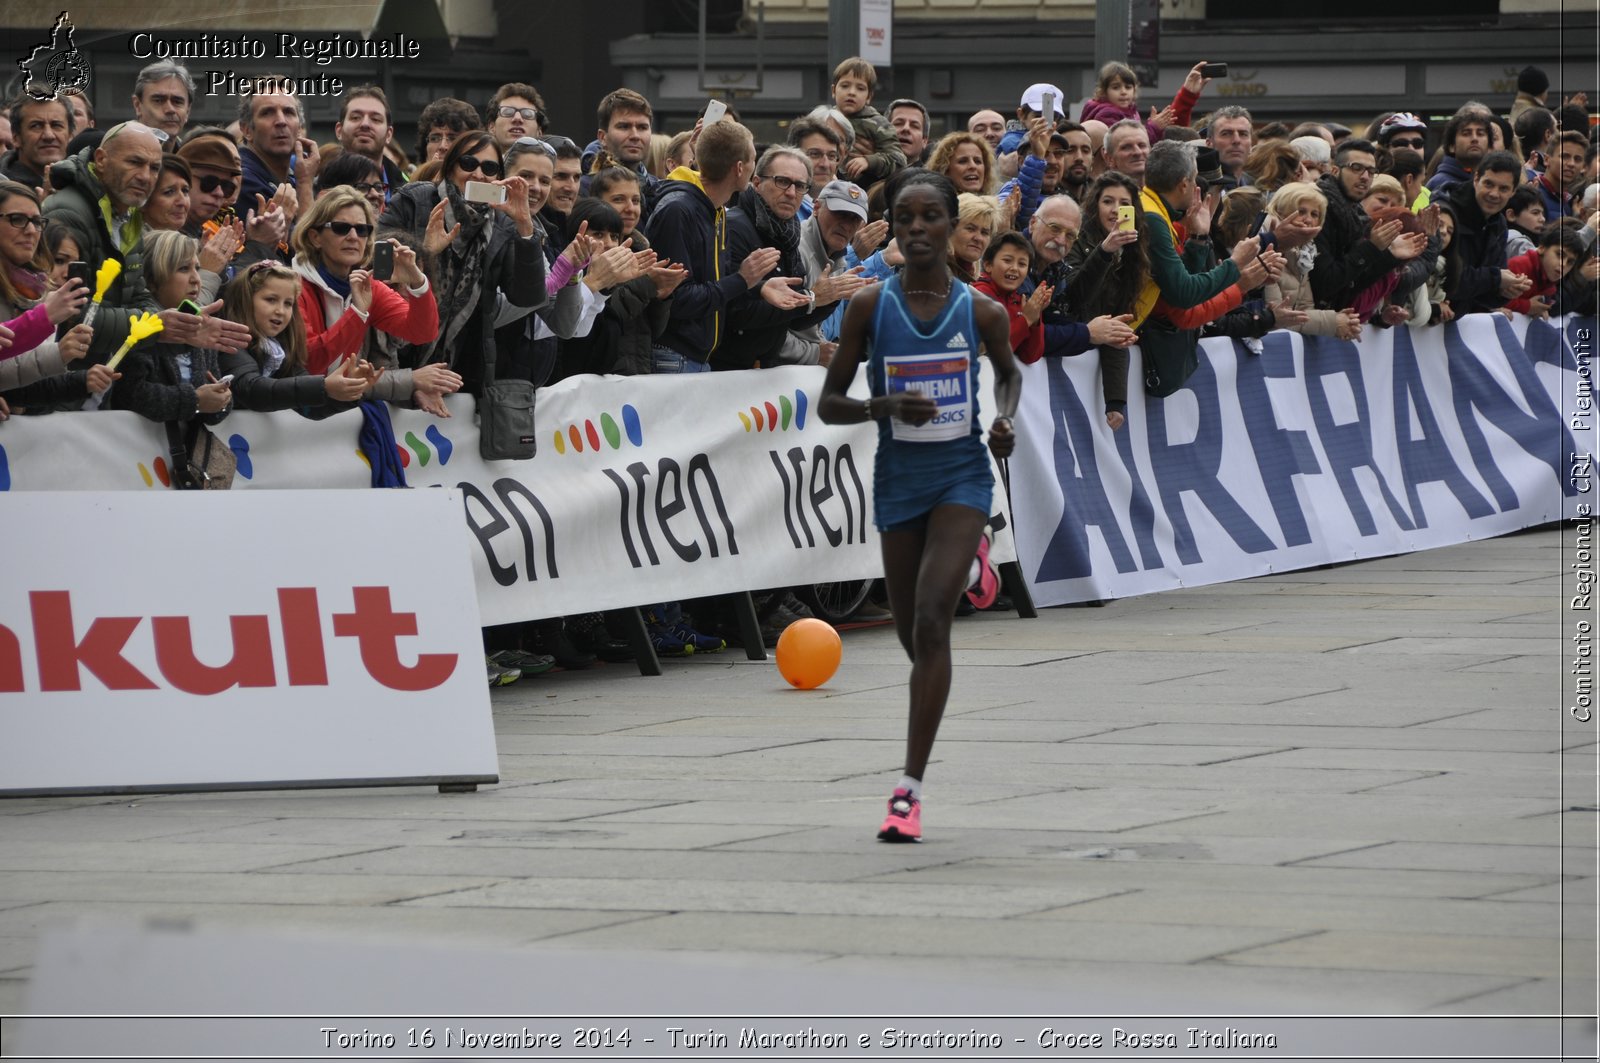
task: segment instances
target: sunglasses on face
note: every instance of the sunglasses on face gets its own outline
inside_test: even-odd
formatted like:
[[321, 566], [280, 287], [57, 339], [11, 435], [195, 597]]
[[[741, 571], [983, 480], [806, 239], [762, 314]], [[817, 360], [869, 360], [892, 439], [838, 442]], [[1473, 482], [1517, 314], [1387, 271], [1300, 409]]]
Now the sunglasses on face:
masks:
[[196, 183], [203, 193], [210, 194], [216, 191], [220, 187], [225, 196], [231, 198], [235, 196], [239, 187], [237, 181], [220, 177], [215, 175], [203, 175], [198, 177]]
[[1406, 148], [1418, 150], [1422, 150], [1425, 142], [1422, 138], [1395, 138], [1390, 141], [1390, 147], [1401, 148]]
[[485, 177], [492, 178], [498, 177], [502, 171], [501, 164], [495, 160], [487, 159], [482, 160], [470, 155], [466, 155], [458, 159], [457, 166], [467, 172], [481, 172]]
[[0, 216], [8, 225], [17, 230], [22, 230], [30, 225], [42, 232], [46, 223], [40, 214], [28, 214], [20, 212], [11, 212]]
[[360, 237], [364, 239], [370, 236], [374, 230], [374, 225], [363, 223], [353, 223], [338, 221], [326, 222], [322, 227], [331, 231], [336, 235], [342, 237], [347, 236], [353, 231]]
[[544, 140], [536, 137], [518, 137], [513, 143], [514, 146], [529, 149], [554, 158], [557, 150]]

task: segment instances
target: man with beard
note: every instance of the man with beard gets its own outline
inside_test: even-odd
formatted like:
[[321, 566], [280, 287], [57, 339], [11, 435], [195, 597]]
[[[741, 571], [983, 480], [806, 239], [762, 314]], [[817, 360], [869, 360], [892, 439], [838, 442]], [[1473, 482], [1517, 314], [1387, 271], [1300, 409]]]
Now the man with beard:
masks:
[[583, 152], [582, 167], [585, 176], [582, 181], [583, 194], [587, 194], [588, 176], [612, 165], [622, 166], [639, 174], [642, 203], [642, 220], [648, 218], [659, 190], [660, 179], [648, 170], [645, 163], [652, 137], [653, 109], [645, 97], [629, 89], [618, 89], [601, 99], [597, 112], [598, 126], [596, 138]]
[[1508, 223], [1503, 211], [1520, 178], [1521, 167], [1516, 157], [1508, 152], [1489, 152], [1480, 159], [1471, 183], [1457, 185], [1444, 195], [1455, 208], [1457, 224], [1451, 250], [1459, 263], [1457, 281], [1447, 298], [1456, 316], [1494, 310], [1526, 292], [1531, 284], [1531, 279], [1508, 270], [1506, 248]]
[[8, 115], [17, 147], [0, 158], [0, 173], [6, 178], [49, 192], [49, 187], [45, 175], [51, 166], [66, 157], [66, 149], [75, 131], [71, 109], [63, 98], [39, 101], [25, 95], [12, 104]]
[[1103, 315], [1085, 323], [1074, 313], [1066, 297], [1068, 268], [1066, 260], [1081, 227], [1081, 211], [1077, 203], [1068, 195], [1058, 194], [1045, 199], [1033, 215], [1026, 234], [1034, 251], [1030, 259], [1029, 276], [1020, 290], [1028, 297], [1041, 285], [1049, 285], [1054, 292], [1042, 315], [1045, 334], [1044, 357], [1075, 356], [1101, 345], [1125, 348], [1136, 342], [1136, 335], [1123, 318]]
[[[729, 258], [736, 266], [764, 246], [778, 249], [781, 257], [763, 280], [775, 277], [798, 278], [811, 297], [810, 304], [784, 311], [762, 300], [758, 289], [737, 298], [728, 306], [728, 334], [711, 361], [713, 369], [736, 369], [783, 364], [825, 364], [815, 326], [833, 312], [834, 304], [850, 295], [865, 283], [858, 274], [848, 274], [834, 264], [849, 236], [837, 240], [837, 249], [821, 237], [835, 212], [843, 210], [864, 222], [866, 195], [859, 187], [838, 180], [819, 192], [817, 209], [803, 227], [796, 214], [810, 181], [809, 160], [796, 148], [774, 145], [759, 158], [751, 185], [735, 195], [727, 215]], [[825, 261], [817, 261], [816, 246], [825, 247]], [[802, 241], [815, 245], [803, 253]], [[792, 330], [804, 330], [808, 335], [797, 337]], [[837, 205], [841, 199], [847, 200], [849, 209]], [[848, 210], [859, 205], [859, 213]]]
[[[51, 170], [56, 190], [43, 204], [42, 212], [47, 222], [65, 225], [93, 276], [108, 258], [122, 262], [122, 271], [108, 290], [95, 321], [90, 347], [91, 360], [102, 361], [128, 337], [131, 314], [148, 306], [149, 296], [142, 281], [143, 207], [154, 188], [161, 166], [161, 143], [151, 128], [132, 121], [113, 126], [97, 147], [65, 159]], [[164, 326], [163, 341], [234, 352], [251, 342], [248, 327], [216, 317], [202, 317], [176, 310], [161, 311]], [[208, 310], [221, 309], [220, 300]]]
[[1369, 220], [1361, 205], [1370, 190], [1376, 169], [1376, 149], [1369, 140], [1350, 138], [1341, 142], [1333, 155], [1335, 172], [1321, 176], [1316, 185], [1328, 201], [1323, 226], [1315, 241], [1316, 255], [1310, 279], [1318, 308], [1341, 311], [1351, 307], [1357, 295], [1403, 262], [1414, 258], [1425, 249], [1427, 238], [1420, 233], [1402, 236], [1400, 220], [1394, 220], [1369, 228]]
[[888, 108], [887, 117], [898, 138], [910, 166], [920, 166], [925, 164], [930, 145], [928, 133], [930, 123], [927, 109], [915, 99], [896, 99]]
[[1437, 169], [1426, 185], [1431, 194], [1437, 194], [1450, 185], [1470, 183], [1472, 171], [1489, 150], [1492, 114], [1484, 105], [1470, 101], [1455, 113], [1443, 130], [1443, 156]]
[[385, 149], [392, 139], [393, 131], [387, 97], [382, 88], [375, 85], [362, 85], [349, 89], [341, 105], [340, 117], [335, 126], [335, 137], [346, 151], [366, 157], [379, 165], [383, 172], [385, 203], [389, 197], [390, 191], [406, 182], [399, 169], [385, 154]]
[[272, 76], [254, 79], [253, 86], [257, 91], [241, 96], [239, 111], [243, 176], [236, 211], [241, 218], [263, 209], [257, 197], [269, 205], [285, 182], [297, 192], [298, 211], [308, 210], [315, 197], [314, 180], [320, 164], [320, 152], [314, 141], [303, 136], [304, 120], [297, 98], [288, 92], [287, 80]]

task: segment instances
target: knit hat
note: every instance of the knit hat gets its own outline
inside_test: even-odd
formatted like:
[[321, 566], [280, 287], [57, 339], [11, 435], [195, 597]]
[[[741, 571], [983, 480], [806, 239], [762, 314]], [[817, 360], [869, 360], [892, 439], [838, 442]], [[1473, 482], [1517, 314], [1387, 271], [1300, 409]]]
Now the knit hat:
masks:
[[186, 137], [176, 153], [192, 167], [200, 166], [238, 176], [242, 171], [238, 150], [233, 140], [221, 131], [198, 130]]
[[1530, 65], [1520, 71], [1517, 78], [1517, 91], [1533, 96], [1539, 96], [1548, 91], [1550, 83], [1548, 76], [1541, 68]]

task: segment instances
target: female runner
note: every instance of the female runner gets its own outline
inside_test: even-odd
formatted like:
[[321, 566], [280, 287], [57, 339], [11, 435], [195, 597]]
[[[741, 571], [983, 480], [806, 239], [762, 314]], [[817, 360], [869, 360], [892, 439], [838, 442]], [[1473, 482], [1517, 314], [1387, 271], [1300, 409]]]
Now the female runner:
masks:
[[[886, 585], [899, 639], [912, 661], [905, 773], [893, 793], [878, 839], [887, 842], [919, 842], [922, 778], [945, 707], [951, 680], [950, 629], [991, 506], [993, 476], [983, 447], [976, 394], [980, 343], [997, 372], [994, 393], [999, 412], [990, 425], [989, 447], [998, 458], [1008, 457], [1014, 447], [1012, 420], [1020, 395], [1021, 375], [1012, 356], [1006, 310], [955, 280], [946, 263], [952, 226], [958, 214], [957, 192], [942, 174], [911, 171], [892, 195], [890, 217], [905, 266], [902, 273], [850, 300], [817, 410], [827, 423], [848, 424], [877, 420], [879, 437], [874, 478], [874, 521], [881, 534]], [[864, 356], [872, 396], [864, 402], [845, 394]]]

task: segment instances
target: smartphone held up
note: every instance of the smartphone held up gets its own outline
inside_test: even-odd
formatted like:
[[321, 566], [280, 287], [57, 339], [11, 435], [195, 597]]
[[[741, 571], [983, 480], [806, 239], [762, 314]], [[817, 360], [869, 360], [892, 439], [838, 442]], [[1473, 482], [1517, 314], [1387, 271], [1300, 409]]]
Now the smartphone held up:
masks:
[[464, 197], [468, 202], [489, 204], [493, 205], [506, 203], [507, 193], [503, 185], [490, 182], [470, 181], [465, 184]]

